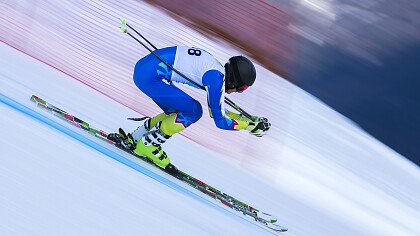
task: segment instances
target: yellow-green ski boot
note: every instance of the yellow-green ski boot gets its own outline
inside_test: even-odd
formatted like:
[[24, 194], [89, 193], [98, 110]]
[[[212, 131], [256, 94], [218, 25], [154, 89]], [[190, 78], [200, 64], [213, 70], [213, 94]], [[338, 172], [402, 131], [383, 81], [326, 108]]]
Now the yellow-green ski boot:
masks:
[[161, 122], [157, 122], [155, 126], [150, 129], [148, 133], [143, 136], [137, 143], [136, 148], [132, 151], [139, 155], [148, 157], [152, 162], [161, 168], [164, 169], [170, 164], [170, 160], [166, 153], [162, 150], [161, 145], [167, 141], [171, 136], [164, 134], [160, 129]]

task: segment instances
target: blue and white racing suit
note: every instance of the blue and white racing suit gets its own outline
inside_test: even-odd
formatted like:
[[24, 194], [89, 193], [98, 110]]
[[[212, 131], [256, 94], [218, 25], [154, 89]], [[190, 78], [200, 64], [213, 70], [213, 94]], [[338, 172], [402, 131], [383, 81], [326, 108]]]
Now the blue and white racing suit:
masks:
[[[224, 103], [224, 82], [225, 70], [223, 65], [209, 53], [203, 49], [184, 46], [174, 46], [153, 51], [176, 69], [198, 84], [206, 88], [208, 105], [212, 116], [217, 127], [226, 130], [236, 130], [237, 121], [225, 116]], [[183, 78], [169, 68], [155, 56], [150, 54], [136, 62], [133, 79], [137, 87], [148, 96], [166, 113], [177, 112], [179, 117], [185, 128], [199, 120], [202, 116], [203, 111], [200, 103], [171, 83], [176, 82], [187, 84], [197, 88], [197, 86]]]

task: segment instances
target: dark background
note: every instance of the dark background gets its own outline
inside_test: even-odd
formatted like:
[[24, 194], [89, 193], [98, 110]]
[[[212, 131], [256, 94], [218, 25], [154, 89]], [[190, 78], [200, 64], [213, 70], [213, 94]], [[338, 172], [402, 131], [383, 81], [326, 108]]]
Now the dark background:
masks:
[[330, 46], [322, 47], [306, 42], [306, 47], [302, 53], [307, 58], [315, 58], [317, 59], [306, 63], [312, 65], [299, 68], [297, 85], [304, 89], [358, 124], [369, 133], [416, 164], [420, 166], [420, 44], [407, 47], [392, 56], [380, 58], [382, 65], [376, 65], [351, 55], [337, 47]]
[[297, 85], [315, 96], [339, 112], [352, 120], [373, 136], [416, 164], [420, 167], [420, 1], [408, 0], [393, 1], [387, 0], [381, 1], [375, 0], [365, 1], [343, 0], [333, 0], [331, 1], [312, 1], [316, 6], [305, 6], [293, 4], [288, 1], [272, 1], [273, 3], [287, 8], [289, 13], [293, 15], [295, 25], [305, 33], [299, 32], [303, 39], [299, 42], [299, 65], [296, 69], [296, 80], [292, 81]]
[[307, 0], [303, 1], [285, 0], [215, 0], [211, 1], [193, 0], [188, 1], [176, 0], [147, 0], [151, 3], [165, 9], [178, 20], [195, 29], [209, 36], [220, 37], [236, 45], [255, 61], [312, 94], [337, 111], [352, 120], [373, 136], [410, 160], [420, 166], [420, 0]]

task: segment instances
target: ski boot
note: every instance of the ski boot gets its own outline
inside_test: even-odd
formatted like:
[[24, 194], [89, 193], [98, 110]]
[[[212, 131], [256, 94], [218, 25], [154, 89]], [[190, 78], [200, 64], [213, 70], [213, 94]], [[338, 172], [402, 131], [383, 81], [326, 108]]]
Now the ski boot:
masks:
[[132, 151], [135, 149], [136, 145], [136, 143], [134, 139], [130, 133], [128, 134], [126, 134], [122, 128], [119, 128], [119, 133], [111, 133], [107, 135], [107, 138], [110, 140], [115, 142], [117, 146], [120, 146], [127, 150]]
[[170, 166], [170, 160], [166, 153], [162, 149], [161, 145], [167, 141], [171, 136], [167, 135], [160, 130], [161, 120], [143, 136], [137, 143], [136, 148], [132, 151], [139, 155], [148, 157], [151, 161], [162, 169], [166, 169], [169, 164]]
[[[130, 118], [131, 120], [140, 121], [144, 123], [131, 133], [132, 141], [136, 144], [133, 152], [138, 155], [146, 157], [159, 167], [163, 169], [168, 173], [175, 176], [178, 174], [178, 170], [175, 166], [170, 163], [170, 160], [166, 153], [162, 149], [161, 145], [172, 135], [167, 135], [162, 131], [161, 127], [163, 120], [167, 119], [168, 115], [164, 113], [161, 113], [152, 118], [148, 117], [138, 118]], [[173, 123], [171, 120], [169, 123]]]

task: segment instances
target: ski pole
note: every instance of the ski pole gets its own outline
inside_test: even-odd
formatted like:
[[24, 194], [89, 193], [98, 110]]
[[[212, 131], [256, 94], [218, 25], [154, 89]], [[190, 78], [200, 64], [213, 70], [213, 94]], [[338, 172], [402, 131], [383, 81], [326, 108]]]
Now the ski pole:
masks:
[[146, 45], [137, 38], [130, 33], [126, 28], [120, 27], [120, 28], [122, 32], [127, 34], [137, 41], [139, 43], [155, 56], [162, 62], [171, 69], [175, 72], [181, 76], [185, 79], [202, 89], [205, 90], [205, 88], [197, 83], [191, 80], [180, 72], [174, 68], [162, 58], [152, 50]]
[[[192, 83], [203, 90], [207, 90], [203, 86], [193, 81], [182, 73], [174, 68], [162, 58], [136, 37], [129, 32], [126, 28], [122, 27], [120, 27], [120, 29], [123, 33], [127, 34], [139, 43], [151, 53], [167, 66], [179, 75], [188, 81]], [[253, 120], [253, 117], [248, 113], [241, 108], [231, 100], [229, 98], [225, 97], [225, 102], [230, 106], [248, 118], [252, 120]], [[126, 20], [120, 18], [121, 24], [126, 25], [135, 32], [154, 48], [156, 50], [157, 48], [149, 41], [126, 22]]]
[[119, 18], [119, 19], [122, 24], [127, 26], [136, 33], [142, 38], [150, 45], [156, 50], [159, 48], [156, 47], [148, 40], [141, 34], [128, 24], [125, 19]]

